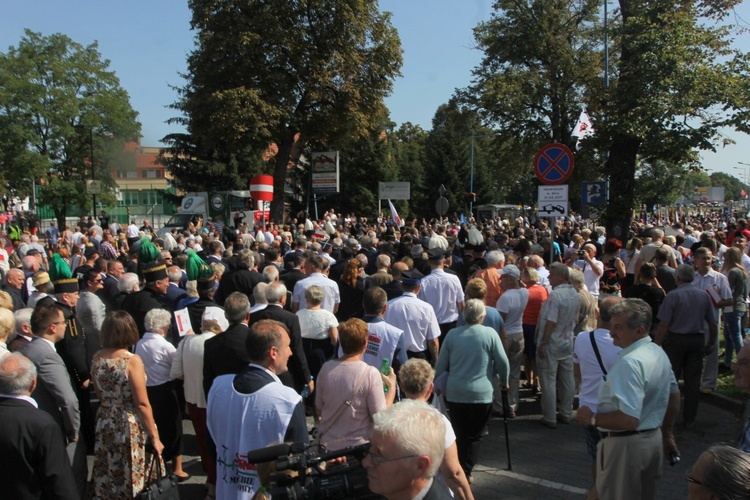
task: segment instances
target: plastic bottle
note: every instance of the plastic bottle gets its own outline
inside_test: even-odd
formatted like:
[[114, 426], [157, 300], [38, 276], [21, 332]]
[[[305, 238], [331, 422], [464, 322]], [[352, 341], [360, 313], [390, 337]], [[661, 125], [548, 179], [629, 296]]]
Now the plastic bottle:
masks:
[[[383, 358], [380, 369], [380, 371], [383, 375], [388, 376], [390, 375], [391, 368], [389, 362], [387, 358]], [[383, 386], [385, 394], [386, 393], [388, 392], [388, 387], [384, 382]]]
[[[300, 393], [303, 399], [305, 399], [309, 397], [310, 395], [310, 389], [309, 385], [305, 385]], [[313, 380], [313, 378], [311, 375], [311, 380]]]

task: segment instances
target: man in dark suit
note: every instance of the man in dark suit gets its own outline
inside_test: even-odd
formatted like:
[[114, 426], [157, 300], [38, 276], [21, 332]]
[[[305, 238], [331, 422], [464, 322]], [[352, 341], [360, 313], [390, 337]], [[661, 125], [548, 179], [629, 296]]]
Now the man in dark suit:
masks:
[[244, 293], [234, 292], [224, 301], [225, 316], [230, 325], [226, 331], [206, 341], [205, 346], [203, 372], [204, 377], [203, 381], [206, 398], [208, 398], [209, 392], [215, 378], [222, 375], [238, 373], [247, 367], [251, 360], [246, 349], [246, 341], [248, 333], [248, 322], [250, 318], [249, 310], [250, 306], [249, 299]]
[[230, 272], [225, 272], [222, 277], [219, 288], [216, 293], [215, 298], [216, 302], [220, 305], [224, 305], [224, 302], [231, 293], [236, 292], [241, 292], [251, 298], [254, 287], [259, 283], [264, 282], [263, 276], [254, 269], [256, 264], [252, 250], [244, 249], [238, 253], [238, 269]]
[[179, 267], [175, 265], [168, 267], [168, 273], [169, 283], [165, 294], [160, 297], [162, 302], [167, 309], [173, 312], [177, 309], [177, 306], [181, 299], [185, 297], [187, 293], [185, 289], [180, 288], [179, 284], [183, 277], [183, 273]]
[[145, 263], [143, 267], [143, 273], [146, 283], [143, 290], [130, 294], [122, 301], [122, 309], [130, 314], [133, 318], [139, 330], [139, 336], [142, 337], [146, 333], [144, 321], [146, 314], [153, 309], [165, 308], [160, 299], [166, 293], [169, 286], [169, 281], [166, 266], [157, 262]]
[[30, 342], [33, 336], [31, 331], [30, 320], [33, 309], [31, 308], [25, 308], [15, 311], [14, 312], [15, 324], [14, 331], [16, 334], [15, 338], [8, 344], [9, 351], [14, 352]]
[[298, 393], [308, 384], [311, 394], [314, 388], [314, 383], [311, 377], [303, 347], [300, 329], [299, 319], [296, 314], [283, 309], [287, 299], [287, 289], [281, 281], [275, 281], [267, 287], [265, 294], [268, 305], [263, 309], [252, 314], [248, 323], [249, 327], [261, 320], [268, 319], [277, 321], [284, 324], [290, 337], [292, 355], [288, 361], [288, 371], [278, 376], [284, 385], [294, 388]]
[[37, 383], [37, 372], [34, 364], [19, 352], [4, 357], [0, 362], [0, 420], [4, 428], [0, 435], [0, 481], [3, 485], [3, 496], [16, 499], [34, 499], [38, 498], [67, 500], [80, 498], [65, 449], [63, 436], [57, 424], [49, 414], [39, 410], [30, 395], [35, 390]]
[[103, 282], [103, 289], [98, 292], [97, 294], [107, 306], [108, 310], [112, 310], [113, 301], [120, 293], [118, 285], [120, 279], [125, 272], [124, 264], [118, 260], [110, 260], [108, 264], [107, 274]]
[[40, 409], [48, 413], [58, 425], [66, 438], [66, 451], [72, 466], [81, 499], [85, 497], [87, 476], [86, 447], [83, 439], [79, 440], [81, 422], [78, 399], [65, 364], [54, 346], [64, 338], [67, 324], [62, 308], [56, 304], [39, 304], [35, 309], [31, 317], [31, 326], [34, 337], [30, 343], [22, 347], [19, 352], [33, 362], [38, 373], [39, 383], [31, 394]]
[[12, 268], [7, 273], [5, 277], [5, 282], [2, 286], [2, 290], [6, 292], [10, 295], [13, 302], [13, 307], [15, 311], [26, 307], [22, 292], [25, 279], [23, 270]]
[[[293, 253], [290, 257], [286, 258], [289, 266], [288, 270], [280, 274], [279, 278], [285, 285], [288, 291], [293, 291], [297, 282], [308, 277], [302, 268], [305, 262], [304, 254], [300, 253]], [[290, 309], [291, 304], [288, 304], [287, 310]]]
[[400, 261], [394, 263], [391, 267], [391, 273], [394, 279], [382, 287], [385, 292], [386, 292], [388, 300], [391, 300], [404, 294], [404, 292], [401, 273], [409, 269], [406, 263]]
[[[368, 484], [371, 491], [388, 499], [412, 499], [418, 496], [426, 500], [450, 500], [452, 496], [446, 486], [440, 481], [435, 480], [434, 476], [442, 462], [444, 453], [445, 425], [443, 416], [434, 408], [425, 403], [413, 400], [406, 400], [374, 414], [374, 430], [370, 440], [371, 448], [361, 464], [367, 469]], [[409, 436], [404, 434], [411, 431]]]

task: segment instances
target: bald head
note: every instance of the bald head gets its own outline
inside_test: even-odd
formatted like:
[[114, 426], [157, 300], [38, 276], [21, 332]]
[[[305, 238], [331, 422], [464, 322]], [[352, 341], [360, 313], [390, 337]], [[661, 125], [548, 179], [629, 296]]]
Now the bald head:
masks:
[[623, 299], [621, 297], [613, 296], [606, 296], [599, 298], [599, 319], [598, 326], [599, 328], [608, 329], [610, 328], [610, 324], [612, 317], [610, 313], [611, 308]]
[[401, 281], [401, 273], [409, 269], [408, 265], [404, 262], [398, 261], [392, 265], [390, 270], [394, 280]]

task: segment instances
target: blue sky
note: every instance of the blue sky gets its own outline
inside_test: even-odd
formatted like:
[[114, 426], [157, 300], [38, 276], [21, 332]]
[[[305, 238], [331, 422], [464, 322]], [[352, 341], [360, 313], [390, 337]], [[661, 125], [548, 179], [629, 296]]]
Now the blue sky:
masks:
[[[144, 146], [159, 146], [162, 137], [179, 129], [164, 123], [175, 112], [165, 107], [177, 97], [169, 85], [180, 86], [183, 82], [178, 73], [186, 71], [186, 54], [193, 48], [193, 34], [189, 28], [190, 13], [185, 0], [131, 0], [127, 1], [95, 0], [5, 0], [0, 18], [0, 52], [19, 42], [25, 28], [47, 35], [60, 31], [84, 46], [98, 40], [102, 56], [111, 61], [111, 66], [130, 95], [132, 105], [140, 114]], [[492, 0], [380, 0], [381, 9], [393, 13], [393, 22], [400, 35], [404, 52], [403, 76], [395, 82], [393, 95], [387, 101], [393, 122], [400, 123], [409, 121], [430, 130], [432, 118], [438, 106], [448, 101], [456, 88], [464, 87], [470, 82], [472, 69], [481, 60], [481, 53], [474, 49], [472, 27], [491, 16]], [[721, 149], [717, 154], [703, 153], [704, 167], [713, 171], [725, 171], [744, 180], [748, 170], [737, 161], [750, 163], [750, 137], [730, 131], [724, 132], [738, 143]], [[746, 23], [750, 20], [750, 5], [741, 5], [736, 11]], [[745, 50], [750, 50], [750, 33], [743, 33], [736, 42]]]

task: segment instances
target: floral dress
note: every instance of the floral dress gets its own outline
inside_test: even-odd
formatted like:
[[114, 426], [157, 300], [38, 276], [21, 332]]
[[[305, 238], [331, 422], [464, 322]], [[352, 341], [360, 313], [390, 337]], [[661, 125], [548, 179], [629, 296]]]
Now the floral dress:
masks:
[[134, 354], [127, 352], [118, 357], [111, 359], [95, 356], [92, 365], [91, 374], [97, 388], [101, 402], [97, 415], [95, 451], [92, 478], [93, 486], [92, 497], [104, 499], [131, 499], [144, 488], [145, 478], [151, 459], [151, 454], [147, 457], [145, 449], [147, 438], [146, 433], [140, 422], [126, 373], [127, 365]]

